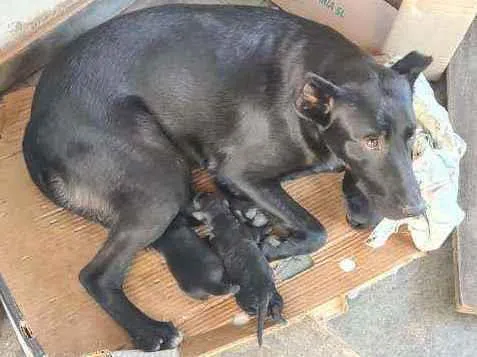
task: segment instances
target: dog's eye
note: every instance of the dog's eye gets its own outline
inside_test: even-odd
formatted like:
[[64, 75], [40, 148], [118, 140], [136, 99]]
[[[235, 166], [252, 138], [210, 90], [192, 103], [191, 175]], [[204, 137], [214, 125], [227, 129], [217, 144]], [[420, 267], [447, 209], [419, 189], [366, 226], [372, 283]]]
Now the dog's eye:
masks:
[[381, 150], [382, 146], [382, 141], [380, 137], [374, 136], [369, 136], [365, 138], [364, 139], [364, 144], [367, 149], [372, 150]]
[[408, 140], [412, 139], [415, 134], [416, 130], [416, 128], [414, 127], [410, 127], [412, 128], [407, 128], [404, 135], [405, 136], [405, 140]]

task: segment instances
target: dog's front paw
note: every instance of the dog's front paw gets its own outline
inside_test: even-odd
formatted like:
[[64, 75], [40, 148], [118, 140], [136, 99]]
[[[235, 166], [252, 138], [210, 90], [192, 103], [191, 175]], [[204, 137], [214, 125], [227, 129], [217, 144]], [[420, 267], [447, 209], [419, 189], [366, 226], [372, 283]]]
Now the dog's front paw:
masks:
[[374, 211], [366, 197], [360, 193], [355, 192], [353, 195], [349, 194], [350, 195], [345, 196], [346, 218], [347, 221], [350, 226], [355, 229], [365, 229], [372, 228], [377, 225], [382, 218]]
[[159, 321], [153, 321], [150, 325], [136, 332], [136, 334], [132, 336], [133, 342], [136, 347], [146, 352], [151, 352], [175, 348], [182, 342], [183, 336], [173, 325], [172, 323]]
[[375, 227], [379, 223], [382, 218], [378, 215], [368, 210], [361, 210], [363, 211], [348, 209], [346, 216], [347, 223], [353, 228], [362, 230], [367, 229], [371, 229]]

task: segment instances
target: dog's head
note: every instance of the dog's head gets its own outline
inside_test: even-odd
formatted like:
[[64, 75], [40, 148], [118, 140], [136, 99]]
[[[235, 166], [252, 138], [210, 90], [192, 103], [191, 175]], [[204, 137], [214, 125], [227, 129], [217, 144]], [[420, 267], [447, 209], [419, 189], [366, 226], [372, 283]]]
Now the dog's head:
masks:
[[364, 80], [345, 82], [337, 85], [313, 73], [307, 73], [305, 83], [296, 101], [296, 111], [299, 116], [316, 123], [328, 147], [343, 161], [360, 188], [380, 213], [387, 218], [398, 219], [423, 213], [424, 205], [412, 168], [411, 151], [416, 124], [412, 103], [412, 87], [418, 75], [431, 63], [432, 59], [416, 52], [412, 52], [389, 68], [375, 66], [376, 70], [366, 72]]

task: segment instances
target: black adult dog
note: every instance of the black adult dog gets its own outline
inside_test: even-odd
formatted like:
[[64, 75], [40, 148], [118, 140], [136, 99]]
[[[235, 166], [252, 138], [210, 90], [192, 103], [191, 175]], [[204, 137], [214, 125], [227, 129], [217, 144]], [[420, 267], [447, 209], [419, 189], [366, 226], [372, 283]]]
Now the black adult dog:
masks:
[[110, 228], [108, 240], [95, 257], [80, 273], [80, 281], [101, 306], [129, 332], [137, 347], [147, 351], [176, 347], [182, 338], [172, 324], [151, 319], [136, 308], [121, 291], [124, 274], [134, 255], [162, 235], [182, 207], [190, 202], [190, 167], [203, 164], [216, 173], [223, 188], [246, 196], [285, 225], [294, 235], [278, 246], [264, 245], [263, 250], [269, 260], [315, 251], [326, 242], [324, 227], [287, 195], [280, 185], [281, 178], [308, 169], [316, 171], [347, 168], [348, 188], [368, 204], [368, 214], [396, 218], [420, 214], [424, 206], [411, 168], [410, 143], [416, 126], [412, 106], [412, 83], [432, 59], [413, 52], [390, 68], [384, 68], [339, 34], [327, 27], [282, 12], [260, 8], [224, 6], [168, 6], [148, 9], [116, 18], [81, 36], [58, 55], [45, 70], [35, 93], [31, 117], [23, 143], [24, 155], [31, 177], [43, 193], [56, 203]]

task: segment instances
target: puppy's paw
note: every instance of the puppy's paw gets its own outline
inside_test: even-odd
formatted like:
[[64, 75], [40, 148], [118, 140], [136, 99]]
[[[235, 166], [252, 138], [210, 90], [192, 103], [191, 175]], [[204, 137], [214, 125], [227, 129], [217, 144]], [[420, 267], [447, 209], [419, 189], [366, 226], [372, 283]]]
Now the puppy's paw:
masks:
[[239, 306], [247, 313], [252, 316], [256, 316], [257, 322], [257, 340], [260, 347], [263, 341], [263, 336], [265, 324], [265, 320], [270, 317], [275, 321], [286, 322], [286, 321], [282, 316], [283, 304], [283, 300], [274, 287], [270, 290], [272, 291], [266, 292], [267, 289], [260, 294], [254, 294], [252, 291], [251, 294], [242, 294], [239, 292], [236, 296], [236, 300]]
[[234, 215], [240, 220], [245, 223], [245, 222], [250, 224], [255, 227], [262, 227], [269, 223], [269, 220], [265, 214], [251, 201], [237, 198], [232, 198], [228, 200], [230, 208]]
[[282, 314], [284, 305], [283, 299], [280, 294], [276, 291], [272, 294], [272, 296], [270, 300], [268, 309], [268, 313], [272, 320], [278, 322], [282, 323], [286, 323], [287, 321], [283, 318]]
[[[252, 294], [245, 294], [240, 290], [239, 293], [235, 295], [237, 303], [242, 310], [251, 316], [256, 316], [258, 313], [258, 306], [264, 301], [261, 299], [257, 296]], [[267, 316], [270, 317], [274, 321], [285, 321], [282, 315], [284, 304], [283, 299], [276, 289], [273, 289], [269, 294], [267, 313]]]
[[132, 335], [133, 342], [136, 347], [146, 352], [151, 352], [175, 348], [183, 341], [183, 335], [174, 327], [172, 323], [151, 320], [151, 323], [146, 327], [142, 328], [135, 332], [135, 335]]

